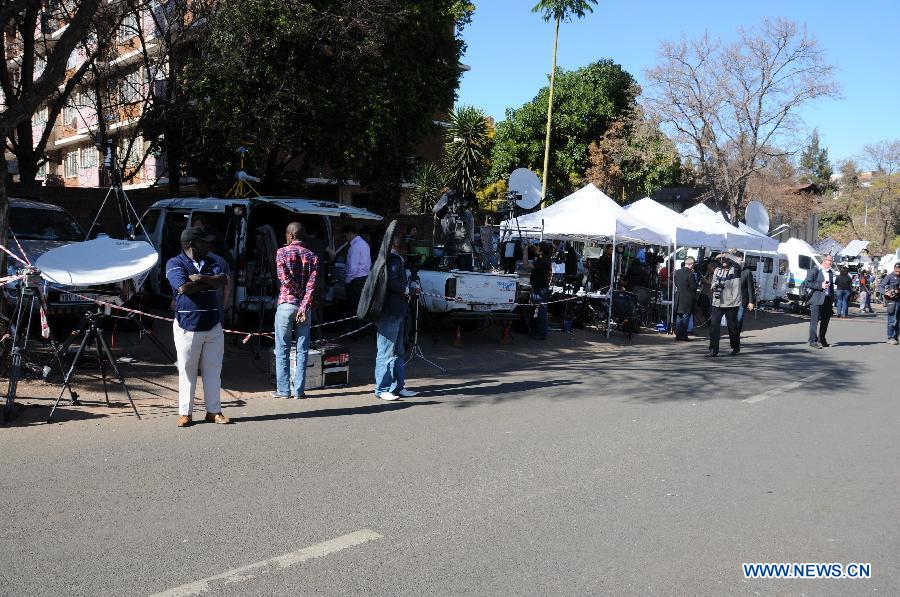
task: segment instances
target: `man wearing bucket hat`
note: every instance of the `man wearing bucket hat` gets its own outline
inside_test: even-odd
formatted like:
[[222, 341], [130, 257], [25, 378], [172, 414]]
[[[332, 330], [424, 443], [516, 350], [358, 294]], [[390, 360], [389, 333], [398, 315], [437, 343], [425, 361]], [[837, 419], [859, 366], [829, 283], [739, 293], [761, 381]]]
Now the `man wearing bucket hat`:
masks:
[[741, 268], [734, 254], [730, 253], [721, 253], [715, 257], [719, 264], [713, 274], [711, 282], [712, 302], [710, 321], [710, 333], [708, 357], [717, 357], [719, 352], [721, 325], [723, 316], [726, 322], [730, 341], [732, 357], [740, 353], [740, 334], [737, 317], [742, 298], [740, 284]]

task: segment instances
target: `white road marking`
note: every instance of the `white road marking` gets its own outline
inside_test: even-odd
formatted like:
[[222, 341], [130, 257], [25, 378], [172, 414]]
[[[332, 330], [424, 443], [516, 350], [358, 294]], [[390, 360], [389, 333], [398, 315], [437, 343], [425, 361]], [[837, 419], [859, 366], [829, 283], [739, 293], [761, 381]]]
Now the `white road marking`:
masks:
[[817, 373], [794, 382], [789, 383], [766, 391], [743, 400], [744, 403], [757, 403], [778, 395], [791, 391], [800, 387], [806, 383], [825, 376], [825, 373]]
[[256, 578], [256, 576], [275, 570], [283, 569], [315, 559], [322, 557], [383, 537], [371, 530], [364, 529], [340, 537], [273, 558], [230, 570], [226, 572], [177, 587], [156, 594], [150, 597], [186, 597], [199, 595], [209, 591], [213, 582], [220, 581], [222, 585], [237, 583]]

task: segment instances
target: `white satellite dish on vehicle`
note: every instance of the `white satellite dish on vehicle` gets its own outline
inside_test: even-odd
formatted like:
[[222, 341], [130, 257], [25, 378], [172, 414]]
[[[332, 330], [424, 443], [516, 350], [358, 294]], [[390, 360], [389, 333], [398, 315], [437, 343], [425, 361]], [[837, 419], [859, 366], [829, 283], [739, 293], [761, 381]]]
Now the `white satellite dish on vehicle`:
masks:
[[49, 251], [40, 256], [35, 264], [44, 279], [50, 282], [67, 286], [86, 286], [113, 283], [142, 276], [154, 267], [159, 260], [157, 250], [149, 242], [114, 239], [107, 236], [101, 236], [93, 240], [65, 245]]
[[541, 195], [541, 182], [537, 175], [532, 171], [526, 168], [518, 168], [510, 174], [508, 185], [508, 192], [520, 195], [520, 198], [516, 200], [517, 206], [523, 209], [532, 209], [541, 203], [542, 198]]
[[768, 212], [764, 205], [758, 201], [754, 200], [748, 203], [745, 209], [745, 222], [750, 227], [764, 235], [768, 235], [770, 224], [770, 220]]

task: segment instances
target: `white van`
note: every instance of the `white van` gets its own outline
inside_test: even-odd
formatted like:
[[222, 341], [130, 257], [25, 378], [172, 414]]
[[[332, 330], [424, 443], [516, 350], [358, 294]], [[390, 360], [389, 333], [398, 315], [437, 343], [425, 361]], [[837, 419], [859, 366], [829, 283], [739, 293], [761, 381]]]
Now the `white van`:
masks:
[[[332, 249], [342, 244], [341, 227], [355, 220], [364, 220], [371, 224], [379, 221], [383, 218], [364, 209], [328, 201], [291, 197], [275, 197], [264, 196], [253, 198], [203, 198], [197, 197], [165, 199], [154, 203], [143, 216], [137, 231], [142, 239], [145, 228], [151, 242], [160, 252], [160, 265], [181, 251], [180, 234], [197, 215], [202, 215], [208, 225], [222, 233], [229, 254], [221, 256], [234, 263], [234, 285], [231, 303], [240, 311], [256, 312], [274, 309], [278, 290], [278, 283], [274, 268], [274, 250], [283, 245], [285, 228], [292, 220], [301, 222], [307, 232]], [[154, 294], [170, 297], [171, 291], [161, 266], [157, 266], [150, 274], [147, 284]], [[343, 287], [343, 275], [334, 275], [335, 282]]]
[[[757, 303], [770, 303], [777, 307], [780, 302], [787, 300], [787, 256], [780, 252], [758, 251], [737, 251], [743, 262], [743, 268], [749, 268], [753, 273], [757, 291]], [[713, 257], [722, 251], [705, 248], [702, 255], [699, 249], [691, 248], [680, 248], [674, 255], [676, 269], [683, 267], [684, 260], [689, 256], [699, 261]]]
[[770, 303], [776, 307], [782, 302], [787, 300], [787, 285], [788, 257], [780, 252], [758, 251], [749, 251], [743, 251], [743, 267], [753, 272], [757, 290], [757, 303]]
[[788, 269], [787, 278], [787, 297], [795, 307], [799, 308], [802, 285], [806, 278], [808, 270], [814, 267], [821, 267], [821, 255], [810, 245], [803, 240], [792, 237], [779, 245], [779, 252], [787, 256]]

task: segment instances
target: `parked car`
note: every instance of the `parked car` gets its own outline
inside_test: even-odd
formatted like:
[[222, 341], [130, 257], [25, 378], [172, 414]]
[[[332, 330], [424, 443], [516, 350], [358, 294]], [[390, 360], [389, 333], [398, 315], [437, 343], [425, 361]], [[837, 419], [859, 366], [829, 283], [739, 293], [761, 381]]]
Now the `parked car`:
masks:
[[[85, 231], [64, 208], [36, 199], [10, 198], [9, 215], [9, 233], [8, 248], [16, 254], [23, 250], [27, 260], [34, 264], [41, 255], [58, 247], [85, 240]], [[49, 315], [79, 315], [96, 304], [78, 297], [74, 293], [120, 303], [121, 285], [113, 284], [87, 287], [67, 286], [45, 283]], [[14, 281], [4, 285], [3, 290], [8, 304], [15, 305], [18, 299], [18, 283]], [[15, 275], [23, 264], [7, 256], [7, 275]]]

